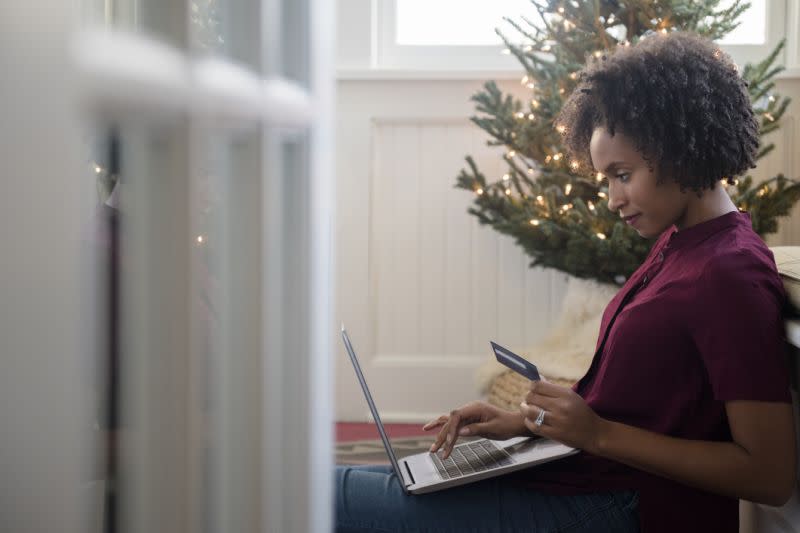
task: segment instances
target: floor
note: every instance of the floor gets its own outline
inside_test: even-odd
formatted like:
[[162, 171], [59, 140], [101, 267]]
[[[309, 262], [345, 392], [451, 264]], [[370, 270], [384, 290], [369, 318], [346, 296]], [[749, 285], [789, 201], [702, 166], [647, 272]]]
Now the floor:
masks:
[[[380, 438], [377, 427], [374, 423], [364, 423], [336, 422], [336, 443], [347, 442]], [[383, 424], [389, 437], [389, 438], [430, 436], [432, 442], [435, 432], [427, 432], [422, 430], [422, 423], [419, 424]]]

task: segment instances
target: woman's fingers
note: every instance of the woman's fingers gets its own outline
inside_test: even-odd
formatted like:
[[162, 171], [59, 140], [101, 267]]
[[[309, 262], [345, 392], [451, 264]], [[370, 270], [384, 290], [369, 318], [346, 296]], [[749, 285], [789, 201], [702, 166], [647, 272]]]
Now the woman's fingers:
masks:
[[430, 430], [443, 424], [449, 419], [449, 415], [442, 415], [436, 419], [430, 421], [425, 424], [422, 429], [426, 431]]

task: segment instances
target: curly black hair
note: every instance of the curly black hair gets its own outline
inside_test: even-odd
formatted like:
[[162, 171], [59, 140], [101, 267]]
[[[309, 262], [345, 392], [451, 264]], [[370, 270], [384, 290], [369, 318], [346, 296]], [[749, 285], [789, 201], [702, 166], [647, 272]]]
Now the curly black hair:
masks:
[[579, 73], [577, 87], [565, 103], [556, 122], [563, 136], [565, 147], [575, 161], [592, 168], [589, 146], [593, 130], [602, 126], [613, 136], [617, 129], [632, 139], [660, 184], [668, 176], [680, 185], [681, 191], [691, 189], [699, 193], [726, 178], [730, 181], [754, 166], [759, 143], [759, 128], [751, 104], [746, 81], [741, 78], [732, 60], [711, 41], [688, 32], [674, 32], [664, 35], [657, 33], [645, 37], [634, 46], [622, 46], [597, 58], [592, 55]]

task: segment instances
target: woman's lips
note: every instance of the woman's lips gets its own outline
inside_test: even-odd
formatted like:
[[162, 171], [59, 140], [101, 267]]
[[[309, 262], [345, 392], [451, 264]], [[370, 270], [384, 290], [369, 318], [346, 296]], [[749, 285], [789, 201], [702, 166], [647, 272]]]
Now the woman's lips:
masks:
[[625, 219], [625, 220], [628, 224], [632, 225], [636, 224], [635, 223], [641, 215], [641, 213], [628, 218]]

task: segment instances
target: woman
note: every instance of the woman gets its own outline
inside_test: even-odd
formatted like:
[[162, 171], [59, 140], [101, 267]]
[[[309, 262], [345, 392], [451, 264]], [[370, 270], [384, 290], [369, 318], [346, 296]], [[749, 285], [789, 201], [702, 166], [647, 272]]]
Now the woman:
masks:
[[439, 430], [431, 450], [448, 456], [460, 435], [505, 439], [519, 435], [541, 435], [583, 450], [575, 456], [478, 483], [423, 496], [406, 496], [387, 468], [337, 468], [337, 522], [340, 531], [667, 531], [738, 532], [738, 499], [781, 505], [789, 499], [795, 483], [796, 459], [782, 316], [786, 298], [771, 252], [752, 229], [748, 213], [739, 212], [720, 183], [754, 167], [759, 134], [745, 85], [727, 56], [711, 42], [687, 33], [654, 35], [588, 65], [558, 119], [570, 155], [608, 177], [608, 209], [618, 212], [644, 238], [658, 238], [645, 261], [609, 304], [604, 313], [595, 357], [586, 375], [572, 389], [534, 381], [518, 412], [505, 411], [481, 402], [471, 403], [424, 425], [425, 430]]

